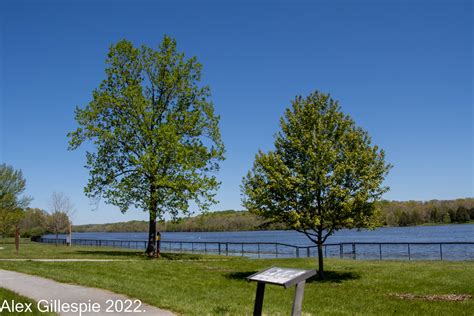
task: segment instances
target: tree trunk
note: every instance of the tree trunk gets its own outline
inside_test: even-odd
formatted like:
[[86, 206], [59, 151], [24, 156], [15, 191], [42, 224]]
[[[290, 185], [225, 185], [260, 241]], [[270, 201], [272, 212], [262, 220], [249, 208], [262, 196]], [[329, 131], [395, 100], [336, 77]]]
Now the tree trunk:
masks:
[[56, 236], [55, 245], [58, 246], [58, 236], [59, 232], [57, 230], [56, 232]]
[[72, 246], [72, 225], [70, 222], [69, 227], [69, 242], [68, 246]]
[[321, 242], [318, 242], [318, 275], [319, 279], [324, 279], [324, 275], [323, 260], [323, 246]]
[[157, 233], [157, 239], [156, 237], [157, 242], [157, 246], [156, 257], [159, 258], [160, 258], [161, 254], [161, 234], [158, 230]]
[[20, 228], [17, 226], [15, 230], [15, 244], [16, 252], [17, 254], [19, 250], [20, 234]]
[[323, 240], [322, 236], [323, 232], [322, 228], [319, 228], [318, 231], [318, 240], [317, 244], [318, 250], [318, 278], [320, 279], [324, 279], [323, 257]]
[[147, 247], [146, 252], [149, 257], [156, 257], [158, 253], [156, 236], [157, 238], [156, 221], [156, 211], [154, 211], [150, 210], [149, 230], [148, 239], [148, 243]]

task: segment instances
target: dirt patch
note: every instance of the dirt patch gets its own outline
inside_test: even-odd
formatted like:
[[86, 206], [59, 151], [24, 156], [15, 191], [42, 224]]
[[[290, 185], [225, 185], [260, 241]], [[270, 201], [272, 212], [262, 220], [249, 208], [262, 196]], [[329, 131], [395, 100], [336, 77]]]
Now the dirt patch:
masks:
[[466, 294], [439, 294], [421, 295], [406, 293], [402, 294], [400, 293], [394, 293], [389, 295], [400, 299], [407, 300], [412, 300], [435, 301], [463, 301], [468, 300], [472, 298], [472, 295]]

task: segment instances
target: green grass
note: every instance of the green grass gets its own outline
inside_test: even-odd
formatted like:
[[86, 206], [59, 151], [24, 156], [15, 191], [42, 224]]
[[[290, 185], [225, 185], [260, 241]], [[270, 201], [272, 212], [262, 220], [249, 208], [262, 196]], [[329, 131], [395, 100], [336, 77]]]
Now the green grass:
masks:
[[36, 307], [36, 302], [33, 301], [16, 293], [3, 288], [0, 288], [0, 308], [5, 300], [10, 302], [13, 301], [16, 303], [31, 303], [32, 305], [32, 312], [8, 312], [6, 309], [0, 313], [0, 315], [43, 315], [41, 316], [57, 315], [53, 313], [40, 313]]
[[[0, 268], [13, 270], [47, 277], [58, 281], [102, 288], [127, 295], [153, 305], [187, 315], [219, 315], [252, 314], [256, 284], [247, 282], [244, 277], [273, 265], [279, 266], [312, 269], [316, 263], [314, 259], [270, 259], [260, 260], [192, 255], [167, 255], [162, 260], [148, 260], [138, 252], [113, 250], [89, 247], [85, 248], [28, 244], [20, 250], [39, 258], [63, 257], [72, 258], [133, 258], [135, 261], [109, 262], [0, 262]], [[379, 315], [398, 314], [421, 315], [471, 315], [474, 308], [474, 298], [462, 302], [445, 301], [408, 300], [397, 298], [396, 294], [432, 295], [437, 294], [466, 294], [474, 296], [474, 262], [396, 261], [360, 261], [331, 259], [326, 261], [327, 279], [323, 282], [312, 280], [306, 284], [303, 313], [315, 315]], [[264, 314], [285, 315], [290, 313], [294, 290], [275, 286], [267, 286], [264, 303]], [[0, 257], [14, 257], [12, 248], [0, 249]]]

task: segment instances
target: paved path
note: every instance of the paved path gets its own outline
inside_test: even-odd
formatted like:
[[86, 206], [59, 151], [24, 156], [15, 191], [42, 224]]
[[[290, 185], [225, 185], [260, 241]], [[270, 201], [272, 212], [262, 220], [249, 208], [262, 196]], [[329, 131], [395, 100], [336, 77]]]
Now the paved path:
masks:
[[[123, 302], [130, 299], [126, 296], [99, 289], [61, 283], [44, 278], [16, 272], [0, 269], [0, 287], [5, 288], [32, 299], [36, 301], [44, 300], [64, 303], [76, 303], [78, 307], [81, 302], [83, 307], [90, 304], [96, 303], [100, 304], [100, 312], [84, 312], [80, 315], [141, 315], [170, 316], [175, 314], [168, 311], [159, 309], [152, 306], [143, 304], [138, 308], [141, 312], [129, 313], [105, 312], [110, 303], [106, 303], [107, 299], [117, 302], [116, 306], [120, 307], [120, 301]], [[71, 313], [59, 312], [58, 315], [79, 315], [79, 312]], [[133, 304], [131, 309], [135, 308], [138, 304]]]

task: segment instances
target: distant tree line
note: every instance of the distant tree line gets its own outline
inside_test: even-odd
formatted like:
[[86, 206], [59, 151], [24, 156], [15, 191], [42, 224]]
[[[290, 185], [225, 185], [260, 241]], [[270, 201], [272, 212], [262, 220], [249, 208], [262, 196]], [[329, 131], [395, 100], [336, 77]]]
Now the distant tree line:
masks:
[[466, 199], [446, 200], [433, 200], [424, 202], [416, 201], [382, 201], [381, 205], [383, 217], [383, 224], [390, 226], [408, 226], [426, 224], [430, 223], [434, 224], [449, 223], [466, 223], [474, 219], [474, 198], [464, 198]]
[[[158, 231], [177, 232], [199, 232], [222, 231], [236, 231], [278, 229], [286, 229], [285, 225], [277, 224], [271, 224], [266, 220], [260, 217], [245, 211], [226, 210], [228, 211], [211, 212], [192, 217], [183, 218], [170, 221], [162, 221], [157, 224]], [[124, 222], [101, 224], [78, 225], [73, 227], [75, 232], [142, 232], [147, 231], [149, 222], [143, 221], [129, 221]]]
[[16, 250], [18, 253], [20, 241], [20, 236], [24, 237], [39, 236], [48, 233], [55, 233], [57, 240], [58, 234], [70, 230], [72, 223], [70, 217], [73, 213], [73, 205], [69, 199], [62, 193], [54, 192], [51, 198], [51, 214], [45, 211], [37, 208], [27, 207], [33, 198], [24, 194], [26, 187], [26, 182], [21, 170], [16, 170], [11, 166], [4, 163], [0, 165], [0, 237], [2, 238], [14, 236]]
[[[65, 212], [59, 211], [50, 213], [38, 208], [26, 208], [22, 213], [18, 222], [18, 226], [22, 237], [40, 236], [46, 234], [59, 234], [68, 232], [70, 222], [70, 218]], [[16, 225], [11, 221], [3, 221], [0, 217], [0, 229], [3, 237], [10, 237], [14, 235]]]
[[[474, 221], [474, 198], [452, 200], [434, 200], [425, 202], [415, 201], [382, 201], [379, 205], [381, 209], [381, 222], [387, 226], [407, 226], [427, 224], [460, 223]], [[227, 211], [212, 212], [171, 221], [163, 221], [158, 223], [158, 230], [166, 232], [199, 232], [222, 231], [242, 231], [265, 230], [288, 229], [285, 225], [271, 223], [267, 220], [254, 214], [245, 211], [225, 210]], [[148, 221], [129, 221], [116, 223], [80, 225], [74, 226], [74, 232], [144, 232], [148, 230]]]

